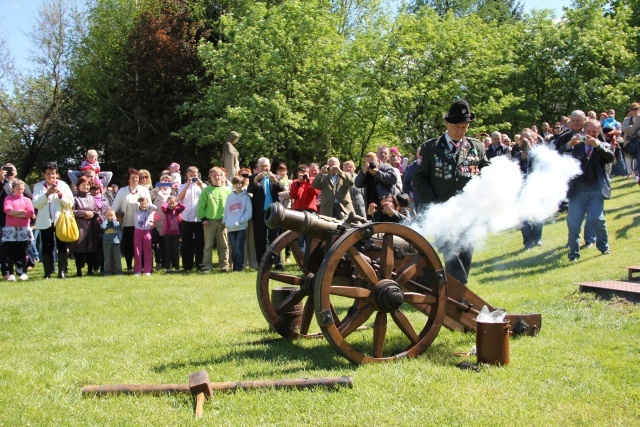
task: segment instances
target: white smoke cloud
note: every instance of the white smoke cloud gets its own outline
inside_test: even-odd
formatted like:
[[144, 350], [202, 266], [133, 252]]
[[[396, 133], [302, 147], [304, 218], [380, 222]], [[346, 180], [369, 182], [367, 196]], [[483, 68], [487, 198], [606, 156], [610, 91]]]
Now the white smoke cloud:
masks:
[[496, 233], [519, 226], [523, 221], [530, 220], [541, 222], [553, 215], [557, 210], [559, 203], [565, 198], [569, 181], [581, 173], [579, 163], [570, 156], [564, 156], [544, 146], [538, 146], [528, 153], [532, 156], [533, 170], [525, 179], [522, 175], [518, 163], [503, 156], [494, 157], [490, 166], [483, 168], [480, 176], [472, 178], [467, 184], [463, 191], [446, 202], [430, 205], [408, 225], [423, 235], [434, 235], [439, 245], [447, 242], [452, 243], [459, 248], [471, 247], [485, 239], [489, 233]]

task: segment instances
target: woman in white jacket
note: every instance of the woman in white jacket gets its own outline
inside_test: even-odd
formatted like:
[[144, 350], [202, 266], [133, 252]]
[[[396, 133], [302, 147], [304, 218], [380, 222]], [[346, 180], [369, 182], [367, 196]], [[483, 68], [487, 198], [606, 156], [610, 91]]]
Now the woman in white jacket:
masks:
[[132, 264], [134, 252], [133, 247], [134, 232], [136, 219], [136, 213], [138, 209], [138, 198], [143, 197], [148, 200], [148, 204], [152, 203], [149, 189], [139, 183], [139, 179], [140, 171], [130, 168], [127, 174], [127, 179], [128, 185], [120, 188], [113, 203], [112, 208], [118, 216], [123, 228], [123, 232], [121, 242], [121, 250], [125, 258], [126, 266], [128, 272], [132, 272]]
[[55, 232], [55, 226], [61, 214], [63, 208], [71, 208], [73, 204], [73, 195], [70, 188], [65, 182], [58, 180], [57, 167], [56, 162], [46, 162], [43, 167], [44, 180], [34, 185], [33, 194], [33, 205], [37, 212], [35, 229], [40, 230], [42, 245], [41, 257], [44, 269], [44, 278], [48, 280], [53, 270], [53, 250], [57, 245], [58, 277], [64, 279], [67, 272], [67, 265], [68, 259], [67, 250], [68, 244], [57, 239]]

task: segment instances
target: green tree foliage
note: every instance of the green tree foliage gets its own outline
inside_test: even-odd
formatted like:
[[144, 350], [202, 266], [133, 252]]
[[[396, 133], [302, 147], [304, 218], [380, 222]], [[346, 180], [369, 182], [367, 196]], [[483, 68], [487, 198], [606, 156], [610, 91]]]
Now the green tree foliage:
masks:
[[208, 36], [203, 20], [205, 10], [184, 0], [139, 2], [115, 0], [100, 0], [91, 11], [89, 33], [78, 53], [77, 82], [80, 104], [87, 113], [85, 117], [85, 132], [82, 145], [86, 148], [100, 148], [105, 153], [103, 162], [118, 175], [122, 176], [128, 167], [147, 167], [154, 171], [161, 171], [174, 161], [189, 165], [195, 158], [198, 166], [207, 167], [209, 160], [193, 146], [183, 147], [184, 141], [173, 134], [186, 124], [189, 118], [178, 114], [175, 108], [195, 93], [196, 85], [192, 76], [200, 76], [204, 73], [197, 57], [197, 45], [200, 38]]
[[16, 164], [21, 177], [25, 177], [38, 168], [40, 163], [49, 160], [58, 160], [62, 165], [73, 148], [66, 136], [73, 124], [65, 121], [64, 110], [73, 101], [68, 83], [70, 71], [69, 62], [73, 44], [77, 34], [80, 15], [67, 0], [53, 0], [40, 6], [37, 18], [29, 35], [36, 48], [30, 58], [33, 66], [27, 73], [15, 69], [6, 45], [0, 42], [3, 57], [0, 66], [0, 142], [3, 158]]
[[415, 0], [410, 3], [408, 10], [414, 13], [426, 7], [431, 9], [442, 17], [451, 12], [457, 17], [464, 17], [473, 14], [477, 15], [486, 21], [497, 21], [501, 23], [516, 21], [522, 19], [523, 15], [524, 1], [520, 0]]
[[250, 164], [260, 156], [275, 156], [285, 160], [318, 158], [324, 156], [330, 149], [334, 136], [334, 101], [341, 87], [343, 37], [337, 32], [336, 18], [316, 1], [288, 1], [271, 7], [264, 3], [258, 3], [244, 16], [226, 16], [220, 21], [230, 42], [217, 44], [207, 43], [201, 47], [201, 56], [211, 81], [204, 91], [200, 100], [185, 108], [198, 119], [185, 128], [184, 136], [218, 154], [229, 130], [238, 129], [243, 134], [239, 148], [243, 164]]

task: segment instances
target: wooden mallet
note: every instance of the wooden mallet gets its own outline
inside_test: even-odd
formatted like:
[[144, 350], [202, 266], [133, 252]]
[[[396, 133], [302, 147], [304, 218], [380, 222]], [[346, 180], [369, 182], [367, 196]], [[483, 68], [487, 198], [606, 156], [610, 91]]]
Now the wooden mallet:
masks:
[[195, 417], [198, 419], [203, 416], [204, 406], [207, 397], [212, 398], [213, 394], [211, 383], [206, 369], [189, 374], [189, 388], [192, 394], [195, 398]]

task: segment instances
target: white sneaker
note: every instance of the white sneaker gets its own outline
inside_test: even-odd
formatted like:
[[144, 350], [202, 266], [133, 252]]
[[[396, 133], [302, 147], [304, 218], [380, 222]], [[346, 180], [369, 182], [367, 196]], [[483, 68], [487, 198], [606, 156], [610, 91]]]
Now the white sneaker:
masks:
[[15, 275], [12, 274], [8, 276], [7, 281], [11, 281], [15, 282], [16, 280], [16, 279]]
[[24, 281], [28, 280], [29, 278], [27, 274], [23, 274], [19, 276], [19, 280]]
[[134, 276], [137, 277], [141, 276], [141, 273], [135, 273]]
[[634, 183], [638, 183], [639, 182], [639, 178], [638, 176], [634, 176]]
[[145, 273], [145, 276], [151, 276], [151, 273]]

